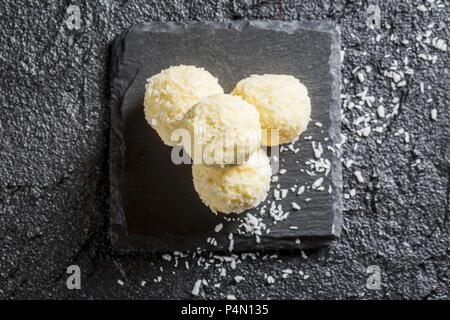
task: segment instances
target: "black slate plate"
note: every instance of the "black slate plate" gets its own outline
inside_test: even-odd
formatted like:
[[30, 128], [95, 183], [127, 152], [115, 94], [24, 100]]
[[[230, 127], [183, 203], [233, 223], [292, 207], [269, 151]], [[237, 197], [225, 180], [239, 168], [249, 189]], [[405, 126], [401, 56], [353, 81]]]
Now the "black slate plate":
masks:
[[[199, 247], [214, 251], [226, 251], [229, 245], [229, 233], [234, 233], [234, 251], [254, 250], [303, 249], [325, 245], [340, 233], [341, 215], [341, 165], [339, 159], [324, 146], [334, 144], [339, 140], [340, 125], [339, 82], [339, 32], [336, 27], [323, 23], [278, 22], [256, 22], [202, 23], [150, 23], [137, 25], [114, 41], [112, 49], [110, 174], [111, 193], [110, 204], [110, 235], [114, 248], [123, 251], [192, 251]], [[174, 165], [170, 160], [171, 149], [163, 144], [155, 132], [145, 121], [143, 111], [144, 84], [149, 77], [172, 65], [180, 64], [203, 66], [218, 78], [225, 91], [230, 92], [237, 81], [252, 74], [290, 74], [298, 78], [307, 86], [312, 103], [312, 121], [294, 147], [301, 150], [297, 153], [286, 151], [280, 153], [280, 168], [285, 168], [287, 173], [279, 176], [279, 182], [272, 183], [270, 195], [263, 204], [249, 212], [259, 217], [259, 207], [273, 200], [273, 189], [279, 184], [288, 190], [293, 184], [309, 186], [320, 176], [310, 176], [303, 171], [310, 168], [304, 162], [314, 158], [311, 141], [319, 141], [324, 145], [323, 157], [331, 162], [331, 173], [324, 177], [324, 187], [331, 186], [333, 192], [309, 190], [299, 196], [291, 192], [280, 201], [285, 211], [291, 211], [289, 218], [275, 224], [267, 212], [263, 215], [263, 220], [271, 232], [262, 236], [258, 244], [253, 235], [240, 235], [235, 232], [240, 222], [226, 222], [221, 215], [215, 216], [200, 201], [193, 187], [190, 165]], [[303, 209], [297, 211], [291, 210], [291, 202], [299, 203]], [[217, 234], [213, 229], [221, 221], [225, 227]], [[216, 239], [217, 245], [206, 244], [207, 237]], [[311, 136], [313, 140], [304, 140], [305, 136]], [[318, 121], [322, 123], [322, 127], [314, 125]]]

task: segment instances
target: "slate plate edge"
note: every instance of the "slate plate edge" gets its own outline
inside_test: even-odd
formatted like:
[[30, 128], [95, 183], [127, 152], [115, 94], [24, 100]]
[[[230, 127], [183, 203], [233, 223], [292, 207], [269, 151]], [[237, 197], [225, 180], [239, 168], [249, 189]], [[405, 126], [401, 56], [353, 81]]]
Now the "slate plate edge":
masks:
[[[143, 248], [128, 244], [131, 242], [143, 244], [140, 240], [135, 242], [135, 237], [129, 236], [126, 226], [125, 215], [121, 204], [120, 181], [121, 176], [113, 173], [121, 172], [124, 153], [124, 145], [121, 133], [123, 124], [118, 119], [122, 118], [117, 116], [120, 111], [120, 97], [123, 97], [128, 88], [115, 83], [116, 79], [112, 79], [113, 75], [118, 73], [121, 66], [118, 55], [114, 54], [124, 46], [124, 40], [129, 32], [142, 31], [148, 32], [156, 28], [159, 32], [183, 32], [196, 27], [202, 29], [206, 27], [218, 29], [236, 29], [240, 31], [249, 27], [290, 33], [289, 28], [293, 33], [299, 29], [328, 33], [332, 38], [331, 52], [329, 62], [332, 79], [331, 84], [330, 119], [333, 124], [328, 131], [334, 145], [340, 142], [340, 32], [339, 28], [335, 23], [312, 21], [308, 22], [294, 21], [277, 21], [257, 20], [255, 21], [233, 21], [217, 22], [213, 21], [201, 22], [147, 22], [139, 24], [122, 33], [112, 42], [111, 53], [110, 86], [111, 90], [110, 107], [111, 117], [110, 140], [110, 222], [109, 235], [113, 248], [121, 252], [132, 252], [139, 251], [143, 252], [156, 251], [147, 247]], [[342, 165], [340, 159], [335, 155], [332, 161], [331, 177], [335, 189], [341, 192], [334, 192], [333, 219], [331, 234], [335, 237], [340, 236], [342, 220]], [[307, 240], [295, 248], [296, 249], [303, 249], [314, 247]], [[321, 246], [330, 245], [332, 237], [322, 237]], [[284, 249], [294, 249], [290, 246], [280, 246]], [[254, 250], [258, 250], [258, 244], [256, 244]], [[275, 242], [278, 239], [270, 239]]]

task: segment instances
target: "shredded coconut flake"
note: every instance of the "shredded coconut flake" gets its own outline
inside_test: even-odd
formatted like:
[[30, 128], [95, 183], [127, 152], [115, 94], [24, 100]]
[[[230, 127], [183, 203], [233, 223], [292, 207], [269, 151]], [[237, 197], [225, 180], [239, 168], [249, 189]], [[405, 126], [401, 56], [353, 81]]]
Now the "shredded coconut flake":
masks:
[[363, 183], [366, 181], [364, 179], [361, 172], [359, 171], [355, 171], [354, 174], [358, 181], [358, 182]]
[[274, 277], [270, 276], [268, 276], [267, 279], [267, 283], [270, 284], [274, 284], [275, 282], [275, 281]]
[[223, 223], [220, 223], [214, 227], [216, 228], [214, 229], [216, 233], [221, 231], [223, 228]]
[[436, 119], [437, 121], [437, 109], [433, 108], [431, 111], [431, 119], [435, 121]]

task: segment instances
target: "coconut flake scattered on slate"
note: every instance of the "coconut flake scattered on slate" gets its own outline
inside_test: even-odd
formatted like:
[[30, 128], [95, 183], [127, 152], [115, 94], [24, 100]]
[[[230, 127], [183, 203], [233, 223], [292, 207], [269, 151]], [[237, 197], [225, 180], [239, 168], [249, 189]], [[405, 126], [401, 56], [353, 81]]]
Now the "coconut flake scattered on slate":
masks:
[[214, 227], [216, 228], [214, 229], [216, 233], [221, 231], [223, 228], [223, 223], [220, 223]]
[[314, 152], [314, 156], [318, 159], [320, 159], [323, 152], [323, 149], [321, 143], [319, 142], [318, 141], [317, 145], [315, 141], [312, 142], [312, 147]]
[[323, 178], [317, 178], [319, 179], [315, 180], [311, 187], [314, 191], [314, 189], [318, 189], [320, 185], [321, 187], [323, 180]]
[[431, 111], [431, 119], [435, 121], [436, 119], [437, 121], [437, 109], [433, 108]]
[[302, 250], [301, 253], [302, 258], [304, 259], [308, 259], [308, 257], [305, 252], [305, 251]]
[[193, 288], [191, 292], [192, 295], [197, 296], [199, 295], [201, 286], [202, 284], [202, 280], [197, 280], [195, 283]]
[[305, 186], [300, 186], [297, 192], [297, 195], [302, 195], [300, 194], [304, 193], [305, 189]]
[[270, 284], [274, 284], [275, 282], [275, 281], [274, 277], [270, 276], [268, 276], [267, 279], [267, 283]]
[[364, 179], [361, 172], [359, 171], [355, 171], [354, 174], [358, 181], [358, 182], [363, 183], [366, 181]]

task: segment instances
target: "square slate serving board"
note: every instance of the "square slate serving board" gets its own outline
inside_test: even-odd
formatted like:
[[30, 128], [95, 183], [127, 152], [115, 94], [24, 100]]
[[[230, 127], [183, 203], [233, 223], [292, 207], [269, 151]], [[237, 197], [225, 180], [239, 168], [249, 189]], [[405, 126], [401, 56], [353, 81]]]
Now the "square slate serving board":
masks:
[[[340, 140], [340, 98], [339, 82], [340, 58], [339, 31], [334, 25], [319, 23], [253, 21], [249, 22], [218, 22], [166, 23], [156, 22], [137, 25], [116, 39], [112, 46], [111, 91], [110, 182], [110, 236], [114, 248], [121, 251], [193, 251], [200, 247], [209, 251], [228, 251], [230, 233], [234, 234], [234, 251], [302, 249], [326, 245], [340, 233], [342, 207], [341, 202], [342, 180], [340, 159], [325, 146], [332, 146]], [[323, 177], [325, 191], [309, 190], [300, 195], [289, 191], [287, 197], [275, 203], [282, 204], [284, 211], [290, 211], [288, 219], [275, 223], [267, 212], [261, 216], [271, 233], [261, 235], [259, 244], [253, 235], [237, 234], [240, 222], [226, 222], [221, 215], [214, 215], [200, 200], [193, 187], [191, 165], [176, 165], [171, 162], [171, 148], [163, 144], [157, 134], [145, 121], [143, 109], [144, 86], [147, 78], [170, 66], [180, 64], [202, 66], [216, 76], [226, 92], [230, 92], [239, 80], [253, 74], [291, 74], [307, 85], [312, 105], [312, 121], [295, 145], [299, 152], [285, 151], [280, 152], [280, 169], [286, 169], [277, 182], [272, 182], [269, 195], [264, 203], [248, 212], [260, 218], [260, 207], [274, 201], [273, 188], [290, 189], [294, 184], [309, 187], [318, 177]], [[324, 147], [323, 157], [331, 162], [331, 173], [311, 176], [305, 172], [311, 168], [305, 162], [314, 157], [311, 141], [321, 142]], [[213, 227], [222, 222], [225, 227], [217, 234]], [[215, 238], [217, 245], [206, 244], [206, 238]], [[292, 210], [292, 202], [299, 203], [301, 210]], [[319, 121], [323, 127], [316, 126]]]

